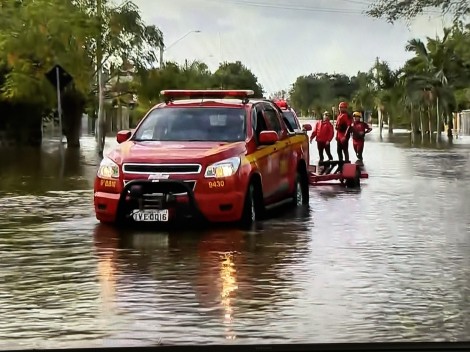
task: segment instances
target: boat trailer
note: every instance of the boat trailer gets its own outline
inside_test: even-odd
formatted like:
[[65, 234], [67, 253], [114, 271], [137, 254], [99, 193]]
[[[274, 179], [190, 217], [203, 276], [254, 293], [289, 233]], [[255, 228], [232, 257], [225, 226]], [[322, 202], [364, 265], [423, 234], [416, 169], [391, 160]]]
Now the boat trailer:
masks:
[[315, 186], [329, 184], [328, 181], [339, 180], [340, 184], [350, 188], [356, 188], [360, 187], [360, 179], [368, 179], [368, 174], [365, 169], [363, 164], [360, 160], [355, 163], [335, 161], [325, 161], [317, 163], [319, 165], [310, 165], [308, 170], [309, 176], [309, 184]]

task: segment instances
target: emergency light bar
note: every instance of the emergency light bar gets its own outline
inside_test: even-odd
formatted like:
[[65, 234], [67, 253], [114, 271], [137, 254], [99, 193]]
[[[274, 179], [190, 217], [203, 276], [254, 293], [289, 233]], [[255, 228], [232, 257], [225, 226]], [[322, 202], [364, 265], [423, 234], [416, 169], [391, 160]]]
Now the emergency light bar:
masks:
[[217, 99], [230, 98], [238, 98], [243, 100], [249, 97], [254, 95], [254, 90], [163, 90], [159, 93], [167, 100], [172, 100], [175, 98], [190, 98], [188, 99], [197, 98], [202, 98], [200, 99], [209, 98]]
[[279, 100], [275, 100], [275, 103], [279, 108], [284, 109], [288, 109], [289, 107], [288, 103], [284, 100], [283, 100], [277, 99]]

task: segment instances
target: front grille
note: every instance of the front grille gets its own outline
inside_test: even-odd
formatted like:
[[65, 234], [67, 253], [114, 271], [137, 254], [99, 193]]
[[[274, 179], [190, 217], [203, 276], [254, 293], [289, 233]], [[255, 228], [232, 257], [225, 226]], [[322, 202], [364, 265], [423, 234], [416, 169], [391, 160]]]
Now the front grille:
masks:
[[[189, 186], [189, 188], [193, 191], [194, 191], [196, 183], [196, 181], [194, 180], [183, 180], [184, 183]], [[144, 196], [160, 196], [163, 194], [161, 193], [153, 193], [149, 194], [145, 194]], [[129, 180], [124, 180], [124, 185], [125, 185], [131, 181]], [[184, 193], [173, 193], [176, 195], [182, 195], [186, 193]]]
[[[152, 209], [163, 209], [164, 207], [164, 203], [162, 199], [164, 195], [163, 193], [147, 193], [142, 195], [142, 208], [145, 209], [151, 210]], [[194, 190], [196, 182], [197, 181], [184, 181], [189, 187], [192, 190]], [[180, 195], [184, 195], [187, 193], [174, 193], [173, 195], [177, 196]]]
[[163, 203], [161, 195], [153, 194], [147, 194], [142, 197], [142, 208], [145, 209], [162, 209], [163, 207]]
[[202, 167], [200, 164], [134, 164], [128, 163], [123, 165], [123, 173], [146, 174], [158, 173], [169, 174], [200, 174]]

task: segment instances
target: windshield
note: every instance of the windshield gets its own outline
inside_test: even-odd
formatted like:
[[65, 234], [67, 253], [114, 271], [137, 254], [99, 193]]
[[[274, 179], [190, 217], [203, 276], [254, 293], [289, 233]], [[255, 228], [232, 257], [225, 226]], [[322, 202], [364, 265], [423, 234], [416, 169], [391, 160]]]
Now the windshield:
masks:
[[298, 126], [297, 122], [293, 113], [292, 112], [287, 110], [288, 111], [283, 111], [283, 115], [285, 119], [287, 119], [288, 122], [291, 128], [292, 127], [294, 129], [298, 129], [301, 127], [299, 126]]
[[154, 109], [145, 119], [139, 127], [135, 134], [134, 140], [139, 141], [221, 141], [230, 142], [241, 141], [245, 139], [245, 117], [246, 113], [244, 108], [210, 107], [169, 107]]

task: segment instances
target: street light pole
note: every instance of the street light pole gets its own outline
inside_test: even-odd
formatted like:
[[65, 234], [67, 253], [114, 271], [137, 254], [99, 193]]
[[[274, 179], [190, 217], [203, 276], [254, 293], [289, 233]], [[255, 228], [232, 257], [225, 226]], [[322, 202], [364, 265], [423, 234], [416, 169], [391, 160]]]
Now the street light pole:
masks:
[[160, 49], [160, 69], [164, 68], [163, 67], [163, 57], [164, 51], [166, 51], [175, 45], [188, 36], [193, 33], [199, 33], [202, 31], [198, 30], [191, 30], [167, 47], [166, 48], [162, 45], [159, 49]]
[[103, 86], [102, 75], [103, 56], [102, 39], [102, 0], [97, 0], [97, 15], [99, 23], [99, 28], [100, 30], [97, 37], [96, 54], [97, 71], [98, 85], [98, 109], [97, 118], [95, 123], [96, 131], [96, 135], [98, 151], [99, 155], [102, 156], [104, 149], [105, 131], [104, 110], [103, 112], [104, 106]]

